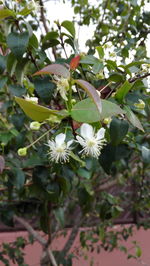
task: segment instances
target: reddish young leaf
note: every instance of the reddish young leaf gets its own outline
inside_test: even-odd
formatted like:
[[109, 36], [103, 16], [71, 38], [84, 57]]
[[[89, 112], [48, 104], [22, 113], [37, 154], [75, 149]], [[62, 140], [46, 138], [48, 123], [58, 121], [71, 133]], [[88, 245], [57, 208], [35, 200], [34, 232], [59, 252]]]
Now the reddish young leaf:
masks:
[[49, 65], [40, 70], [33, 74], [33, 76], [40, 75], [49, 74], [53, 74], [61, 76], [65, 78], [68, 78], [70, 74], [68, 69], [64, 66], [60, 64], [52, 64], [50, 65]]
[[102, 109], [102, 105], [101, 100], [96, 90], [93, 86], [94, 85], [92, 85], [86, 81], [82, 80], [75, 80], [75, 84], [76, 83], [83, 88], [92, 99], [96, 105], [99, 112], [101, 115]]
[[74, 70], [78, 67], [80, 59], [80, 55], [77, 56], [73, 58], [72, 59], [70, 63], [70, 69], [73, 70]]

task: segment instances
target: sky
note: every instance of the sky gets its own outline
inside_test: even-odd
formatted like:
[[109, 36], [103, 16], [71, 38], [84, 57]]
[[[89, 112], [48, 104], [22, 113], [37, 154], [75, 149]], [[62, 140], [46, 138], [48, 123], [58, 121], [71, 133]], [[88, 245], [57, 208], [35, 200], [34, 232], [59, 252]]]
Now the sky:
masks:
[[[71, 8], [71, 3], [68, 1], [67, 3], [63, 3], [63, 0], [51, 0], [44, 3], [47, 11], [47, 18], [50, 20], [51, 24], [50, 26], [54, 26], [54, 22], [55, 20], [59, 20], [61, 22], [65, 20], [70, 20], [72, 21], [74, 14], [72, 6]], [[77, 35], [76, 37], [78, 40], [80, 52], [85, 52], [87, 51], [87, 47], [86, 49], [85, 44], [87, 40], [92, 38], [93, 34], [94, 31], [96, 26], [91, 24], [89, 25], [91, 26], [84, 26], [86, 25], [79, 27], [81, 26], [76, 25], [76, 31]], [[150, 56], [150, 33], [149, 36], [147, 43], [147, 51], [149, 58]], [[145, 10], [147, 11], [150, 11], [150, 1], [148, 0], [149, 4], [148, 2], [145, 6]], [[89, 3], [97, 5], [97, 0], [89, 0]], [[100, 3], [101, 0], [99, 0]], [[144, 1], [147, 2], [146, 0]], [[137, 0], [139, 1], [141, 0]]]

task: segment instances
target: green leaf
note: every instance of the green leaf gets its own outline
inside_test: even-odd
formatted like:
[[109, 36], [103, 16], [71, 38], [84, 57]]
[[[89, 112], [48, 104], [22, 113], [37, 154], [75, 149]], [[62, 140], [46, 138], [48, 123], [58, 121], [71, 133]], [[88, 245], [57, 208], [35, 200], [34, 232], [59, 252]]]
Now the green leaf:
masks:
[[73, 119], [79, 122], [83, 122], [90, 123], [96, 122], [104, 119], [105, 118], [106, 118], [120, 114], [124, 114], [125, 112], [117, 105], [109, 101], [105, 100], [101, 100], [102, 102], [102, 111], [100, 115], [99, 110], [98, 112], [97, 108], [93, 101], [89, 98], [86, 99], [81, 101], [74, 105], [71, 111], [71, 115]]
[[60, 207], [60, 208], [54, 210], [55, 217], [58, 222], [61, 226], [63, 228], [65, 225], [64, 210], [64, 209]]
[[74, 80], [75, 82], [76, 83], [85, 90], [90, 97], [91, 97], [95, 104], [100, 114], [102, 111], [102, 107], [101, 100], [97, 92], [96, 91], [96, 90], [91, 84], [84, 80]]
[[74, 37], [75, 37], [75, 30], [74, 23], [70, 21], [66, 20], [67, 21], [63, 21], [61, 25], [63, 27]]
[[19, 85], [9, 85], [9, 89], [12, 95], [15, 96], [23, 96], [26, 92], [26, 88]]
[[150, 149], [146, 148], [148, 147], [142, 146], [142, 156], [144, 163], [149, 164], [150, 162]]
[[99, 55], [99, 57], [100, 59], [104, 57], [104, 48], [103, 50], [102, 46], [97, 46], [96, 49]]
[[35, 49], [38, 49], [38, 44], [39, 46], [38, 41], [38, 40], [35, 34], [32, 34], [32, 35], [29, 40], [29, 46], [30, 46]]
[[129, 125], [127, 121], [116, 118], [115, 118], [111, 121], [110, 126], [110, 133], [111, 143], [114, 145], [118, 145], [123, 139], [126, 135], [128, 131]]
[[0, 53], [0, 74], [4, 74], [3, 73], [6, 68], [6, 56], [2, 56]]
[[137, 117], [131, 110], [129, 106], [124, 106], [123, 110], [124, 109], [125, 110], [127, 119], [128, 119], [133, 126], [136, 127], [142, 131], [144, 131], [144, 130], [139, 119]]
[[28, 32], [19, 33], [15, 32], [10, 33], [7, 37], [7, 44], [8, 46], [11, 50], [18, 60], [22, 57], [25, 52], [28, 45], [29, 40], [29, 36]]
[[70, 152], [70, 157], [72, 158], [81, 164], [82, 167], [85, 167], [85, 162], [82, 160], [81, 160], [79, 156], [74, 154], [73, 152]]
[[97, 62], [93, 65], [92, 70], [94, 74], [96, 74], [100, 72], [104, 67], [103, 62], [102, 64], [99, 60], [99, 62]]
[[7, 70], [10, 76], [12, 77], [15, 71], [17, 63], [17, 60], [14, 54], [12, 52], [8, 55], [7, 60]]
[[20, 85], [23, 85], [24, 76], [26, 72], [27, 68], [29, 64], [29, 60], [26, 58], [22, 58], [22, 60], [18, 62], [17, 63], [15, 70], [17, 80]]
[[25, 175], [23, 171], [21, 169], [17, 168], [13, 168], [12, 171], [14, 176], [11, 181], [14, 186], [18, 189], [19, 189], [24, 185], [25, 179]]
[[52, 64], [50, 65], [49, 65], [45, 67], [39, 71], [33, 74], [35, 75], [32, 76], [40, 75], [49, 74], [53, 74], [64, 77], [65, 78], [69, 78], [70, 74], [68, 69], [62, 65], [58, 64]]
[[4, 9], [0, 9], [0, 19], [4, 19], [8, 17], [15, 17], [16, 16], [15, 12], [9, 9], [3, 8]]
[[134, 84], [132, 84], [127, 81], [125, 81], [123, 85], [117, 90], [115, 97], [118, 101], [122, 103], [122, 102], [129, 91], [133, 85]]
[[95, 56], [91, 55], [87, 55], [81, 59], [80, 62], [81, 63], [85, 64], [89, 64], [94, 65], [95, 63], [99, 63], [100, 62], [99, 59], [98, 60]]
[[47, 108], [33, 103], [24, 99], [17, 97], [15, 97], [16, 102], [18, 103], [28, 117], [29, 116], [32, 119], [41, 122], [47, 119], [52, 115], [57, 115], [63, 118], [67, 116], [67, 111], [63, 110], [62, 111], [58, 111], [50, 109]]
[[7, 82], [8, 78], [6, 76], [2, 76], [4, 77], [0, 78], [0, 89], [2, 89], [5, 85]]
[[36, 78], [34, 81], [34, 83], [35, 89], [39, 97], [47, 104], [49, 104], [53, 94], [54, 90], [56, 86], [53, 82], [51, 82], [49, 77], [46, 77], [42, 78]]
[[82, 177], [88, 179], [90, 179], [92, 174], [91, 172], [83, 168], [79, 168], [77, 171], [77, 174]]
[[19, 12], [18, 11], [18, 15], [25, 16], [29, 15], [32, 11], [33, 10], [26, 7], [24, 8]]
[[122, 74], [118, 73], [112, 73], [114, 74], [110, 74], [109, 79], [111, 81], [116, 82], [120, 82], [124, 81], [124, 78]]

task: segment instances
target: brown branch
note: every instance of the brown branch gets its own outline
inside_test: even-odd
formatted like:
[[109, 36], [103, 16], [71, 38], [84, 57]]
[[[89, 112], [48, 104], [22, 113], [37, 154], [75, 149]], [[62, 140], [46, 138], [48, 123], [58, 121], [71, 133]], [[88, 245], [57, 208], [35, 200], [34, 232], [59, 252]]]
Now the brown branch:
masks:
[[[40, 7], [41, 20], [43, 24], [43, 26], [47, 35], [48, 31], [49, 33], [49, 31], [46, 21], [44, 10], [44, 5], [43, 0], [39, 0], [40, 5], [41, 9]], [[56, 48], [54, 47], [52, 47], [52, 52], [54, 56], [55, 60], [57, 59]]]
[[66, 256], [72, 246], [77, 235], [78, 234], [79, 228], [83, 220], [81, 219], [81, 215], [82, 215], [80, 211], [76, 217], [75, 222], [75, 223], [74, 227], [73, 227], [68, 240], [65, 245], [61, 253], [62, 253], [64, 257]]
[[148, 73], [146, 73], [143, 75], [139, 75], [129, 79], [128, 81], [131, 83], [135, 82], [137, 80], [146, 78], [146, 77], [150, 76], [150, 73], [146, 72]]
[[49, 258], [49, 259], [53, 266], [57, 266], [57, 263], [51, 250], [45, 247], [47, 247], [47, 241], [38, 233], [31, 227], [31, 225], [22, 218], [17, 216], [18, 215], [14, 215], [14, 220], [18, 222], [23, 225], [26, 229], [34, 238], [36, 240], [42, 245], [45, 250], [46, 248], [46, 252]]

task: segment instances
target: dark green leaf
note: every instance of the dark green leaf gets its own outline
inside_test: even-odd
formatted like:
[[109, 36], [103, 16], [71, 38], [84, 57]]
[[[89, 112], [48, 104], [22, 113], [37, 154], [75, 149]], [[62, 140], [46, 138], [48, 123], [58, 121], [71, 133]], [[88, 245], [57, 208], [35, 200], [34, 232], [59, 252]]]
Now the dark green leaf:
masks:
[[132, 125], [136, 127], [142, 131], [144, 131], [144, 130], [139, 119], [137, 117], [131, 110], [129, 106], [124, 106], [124, 110], [126, 111], [126, 116], [128, 120], [129, 120]]
[[19, 33], [15, 32], [10, 33], [7, 37], [7, 44], [8, 46], [11, 50], [18, 60], [22, 58], [22, 57], [25, 52], [28, 45], [29, 40], [29, 36], [28, 32]]
[[4, 74], [3, 73], [6, 68], [6, 56], [2, 56], [0, 53], [0, 74]]
[[126, 120], [122, 120], [117, 118], [115, 118], [111, 121], [110, 126], [110, 133], [111, 143], [114, 145], [118, 145], [123, 139], [126, 135], [128, 131], [129, 125], [127, 121]]
[[36, 78], [34, 81], [34, 83], [35, 89], [39, 97], [47, 104], [49, 104], [53, 94], [54, 90], [56, 87], [56, 85], [52, 82], [50, 81], [49, 77], [45, 77], [43, 78]]

